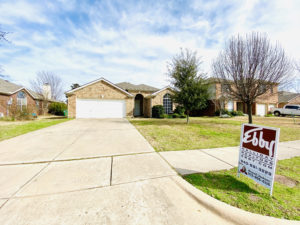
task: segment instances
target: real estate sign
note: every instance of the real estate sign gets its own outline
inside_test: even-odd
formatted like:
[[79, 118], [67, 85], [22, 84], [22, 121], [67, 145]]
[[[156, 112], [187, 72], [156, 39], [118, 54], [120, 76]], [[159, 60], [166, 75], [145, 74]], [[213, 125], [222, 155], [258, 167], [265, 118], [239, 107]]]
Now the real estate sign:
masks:
[[253, 124], [243, 124], [241, 130], [240, 149], [239, 153], [238, 174], [242, 174], [252, 179], [258, 183], [270, 189], [270, 195], [272, 195], [276, 164], [277, 153], [277, 149], [280, 131], [280, 128], [273, 128], [255, 125]]

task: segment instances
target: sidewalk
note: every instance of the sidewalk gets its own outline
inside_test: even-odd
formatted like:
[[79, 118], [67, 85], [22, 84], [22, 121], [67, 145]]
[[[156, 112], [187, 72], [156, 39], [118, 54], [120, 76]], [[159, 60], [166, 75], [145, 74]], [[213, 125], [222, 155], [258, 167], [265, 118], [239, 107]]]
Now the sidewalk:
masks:
[[[160, 152], [159, 154], [167, 161], [168, 161], [175, 170], [182, 175], [197, 173], [203, 173], [211, 171], [230, 169], [238, 165], [239, 147], [226, 147], [222, 148], [208, 149], [195, 150], [173, 151]], [[295, 156], [300, 156], [300, 140], [296, 140], [298, 141], [280, 142], [278, 148], [278, 160], [286, 159], [291, 158]]]

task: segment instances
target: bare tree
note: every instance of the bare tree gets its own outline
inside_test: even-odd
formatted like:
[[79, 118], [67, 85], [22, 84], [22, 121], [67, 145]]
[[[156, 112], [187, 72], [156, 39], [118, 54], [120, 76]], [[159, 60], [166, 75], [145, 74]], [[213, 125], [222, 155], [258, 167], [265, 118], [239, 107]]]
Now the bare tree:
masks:
[[219, 111], [219, 116], [223, 115], [222, 114], [222, 112], [225, 108], [225, 106], [226, 98], [222, 96], [220, 96], [220, 97], [212, 99], [211, 101], [214, 103], [215, 109], [217, 111]]
[[226, 44], [224, 50], [220, 52], [219, 56], [213, 61], [212, 68], [220, 83], [226, 87], [224, 90], [233, 98], [244, 102], [247, 106], [248, 119], [249, 123], [252, 123], [252, 104], [255, 102], [256, 98], [264, 94], [269, 90], [273, 89], [273, 86], [284, 82], [288, 77], [291, 70], [291, 64], [283, 49], [279, 44], [272, 45], [266, 35], [254, 32], [243, 37], [239, 36], [233, 36]]
[[[8, 41], [6, 37], [8, 33], [9, 32], [5, 32], [1, 30], [0, 31], [0, 42], [4, 41]], [[0, 64], [0, 73], [4, 71], [3, 70]]]
[[0, 30], [0, 41], [8, 41], [6, 37], [8, 33], [9, 32], [5, 32]]
[[291, 83], [291, 90], [295, 92], [300, 93], [300, 61], [296, 62], [295, 62], [294, 66], [296, 73], [294, 78]]
[[31, 88], [36, 92], [40, 94], [43, 94], [43, 85], [45, 84], [49, 84], [51, 88], [51, 98], [55, 100], [59, 100], [62, 98], [63, 94], [63, 84], [62, 80], [59, 76], [52, 72], [48, 71], [39, 71], [36, 76], [36, 79], [34, 80], [30, 80]]

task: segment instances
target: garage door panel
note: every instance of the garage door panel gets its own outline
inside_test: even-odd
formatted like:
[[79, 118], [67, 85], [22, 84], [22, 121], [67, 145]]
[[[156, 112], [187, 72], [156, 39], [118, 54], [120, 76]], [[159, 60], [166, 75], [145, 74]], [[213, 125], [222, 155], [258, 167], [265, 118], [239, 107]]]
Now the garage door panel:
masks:
[[84, 99], [77, 99], [76, 102], [76, 118], [121, 118], [125, 117], [126, 113], [126, 105], [124, 100], [106, 100]]

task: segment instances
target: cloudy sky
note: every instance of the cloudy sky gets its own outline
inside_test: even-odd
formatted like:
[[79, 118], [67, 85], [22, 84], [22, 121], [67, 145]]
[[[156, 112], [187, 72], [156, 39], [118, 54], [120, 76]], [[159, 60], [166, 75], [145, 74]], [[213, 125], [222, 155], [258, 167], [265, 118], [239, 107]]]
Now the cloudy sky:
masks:
[[210, 74], [210, 67], [211, 61], [223, 47], [226, 39], [233, 35], [256, 31], [266, 32], [272, 41], [279, 41], [291, 57], [300, 59], [300, 0], [267, 0], [263, 1], [251, 0], [209, 0], [141, 1], [122, 0], [116, 1], [109, 0], [97, 1], [53, 0], [49, 1], [19, 0], [0, 0], [0, 29], [11, 33], [7, 36], [10, 42], [0, 44], [0, 64], [3, 70], [2, 74], [14, 82], [29, 86], [29, 80], [36, 76], [36, 72], [42, 70], [53, 71], [63, 79], [66, 91], [74, 83], [83, 84], [100, 77], [104, 77], [113, 82], [127, 81], [138, 84], [144, 83], [159, 87], [167, 85], [166, 68], [167, 62], [183, 48], [187, 48], [198, 51], [204, 62], [203, 69]]

